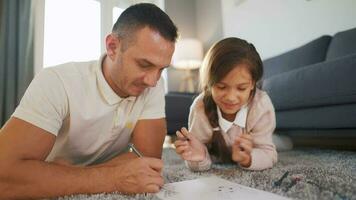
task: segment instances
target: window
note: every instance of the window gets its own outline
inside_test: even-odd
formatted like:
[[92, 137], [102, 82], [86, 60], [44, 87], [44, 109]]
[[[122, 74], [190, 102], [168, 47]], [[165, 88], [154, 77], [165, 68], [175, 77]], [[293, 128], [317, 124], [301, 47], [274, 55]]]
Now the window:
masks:
[[62, 1], [54, 0], [46, 0], [45, 5], [44, 40], [44, 46], [43, 65], [46, 67], [72, 61], [79, 61], [94, 60], [99, 58], [101, 53], [100, 50], [100, 2], [93, 0], [60, 0]]
[[113, 24], [115, 24], [115, 22], [116, 22], [118, 18], [124, 10], [124, 9], [118, 7], [114, 7], [113, 10]]
[[[105, 46], [104, 42], [107, 34], [110, 33], [113, 25], [125, 8], [135, 3], [144, 2], [148, 2], [155, 3], [162, 8], [163, 6], [163, 0], [142, 1], [138, 0], [50, 0], [36, 1], [39, 5], [35, 13], [44, 13], [37, 18], [36, 30], [44, 30], [35, 32], [37, 38], [36, 43], [36, 65], [35, 72], [38, 72], [43, 66], [47, 67], [67, 62], [78, 61], [86, 61], [99, 59], [100, 55], [105, 52]], [[44, 22], [38, 18], [44, 18]]]

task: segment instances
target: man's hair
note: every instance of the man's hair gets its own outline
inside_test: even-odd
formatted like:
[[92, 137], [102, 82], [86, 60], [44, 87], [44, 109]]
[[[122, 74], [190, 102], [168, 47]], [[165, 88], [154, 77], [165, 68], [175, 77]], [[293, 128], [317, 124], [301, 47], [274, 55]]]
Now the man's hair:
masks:
[[177, 28], [168, 15], [155, 5], [148, 3], [140, 3], [131, 6], [124, 11], [117, 20], [113, 27], [112, 32], [121, 39], [127, 42], [134, 40], [135, 32], [147, 26], [153, 30], [158, 32], [163, 38], [174, 43], [178, 37]]

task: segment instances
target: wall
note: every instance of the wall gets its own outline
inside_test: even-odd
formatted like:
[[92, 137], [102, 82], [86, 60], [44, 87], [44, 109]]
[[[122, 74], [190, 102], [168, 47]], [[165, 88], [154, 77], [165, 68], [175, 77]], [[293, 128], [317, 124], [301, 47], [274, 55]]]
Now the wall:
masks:
[[[196, 14], [195, 0], [165, 0], [165, 11], [171, 18], [178, 28], [179, 33], [179, 37], [184, 38], [191, 38], [189, 37], [196, 38], [197, 36]], [[167, 70], [167, 91], [178, 91], [179, 89], [180, 83], [184, 77], [184, 72], [176, 69], [171, 66]], [[194, 75], [197, 75], [197, 72], [194, 72]]]
[[334, 0], [270, 0], [266, 1], [254, 0], [223, 0], [222, 3], [223, 33], [224, 37], [233, 36], [240, 37], [246, 39], [254, 44], [260, 53], [262, 58], [268, 58], [302, 45], [322, 35], [327, 34], [332, 35], [339, 31], [356, 27], [356, 0], [342, 0], [338, 1]]
[[[165, 0], [165, 9], [166, 13], [170, 16], [179, 29], [179, 33], [181, 38], [188, 38], [190, 37], [197, 38], [202, 41], [204, 50], [205, 53], [213, 43], [222, 38], [223, 34], [222, 22], [221, 7], [221, 1], [217, 0]], [[180, 83], [184, 74], [182, 71], [170, 67], [167, 71], [168, 75], [168, 91], [178, 91]], [[194, 70], [193, 74], [195, 78], [195, 87], [197, 90], [198, 84], [198, 70]]]
[[205, 53], [209, 49], [212, 44], [219, 40], [223, 37], [223, 31], [221, 7], [221, 1], [217, 0], [196, 0], [196, 11], [197, 37], [202, 41]]
[[195, 0], [166, 0], [165, 3], [165, 11], [171, 18], [178, 28], [180, 36], [183, 38], [192, 37], [196, 37], [196, 19], [195, 15], [196, 9], [195, 4]]

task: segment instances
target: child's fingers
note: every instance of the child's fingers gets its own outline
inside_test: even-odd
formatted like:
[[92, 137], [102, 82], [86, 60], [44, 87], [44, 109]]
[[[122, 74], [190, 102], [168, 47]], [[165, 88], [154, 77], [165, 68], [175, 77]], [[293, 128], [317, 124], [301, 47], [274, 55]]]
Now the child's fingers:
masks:
[[188, 146], [189, 145], [187, 141], [183, 140], [176, 140], [174, 143], [174, 144], [176, 147], [184, 145], [184, 146]]
[[241, 152], [240, 157], [240, 161], [238, 162], [242, 162], [240, 163], [245, 162], [247, 162], [245, 161], [249, 159], [249, 154], [248, 154], [245, 152]]
[[176, 131], [176, 136], [177, 134], [178, 139], [183, 140], [185, 139], [184, 135], [179, 131]]
[[251, 152], [253, 147], [253, 143], [252, 140], [248, 139], [246, 139], [246, 138], [242, 136], [238, 136], [235, 140], [234, 143], [237, 144], [237, 141], [240, 146], [241, 148], [242, 146], [242, 150], [246, 150], [247, 148], [248, 152]]
[[244, 162], [245, 160], [249, 159], [250, 154], [245, 151], [241, 150], [240, 146], [235, 145], [233, 148], [232, 159], [234, 161], [238, 163]]
[[191, 159], [192, 152], [191, 151], [187, 151], [182, 153], [182, 157], [185, 161], [186, 160], [190, 161]]
[[251, 140], [252, 140], [252, 135], [247, 133], [243, 134], [241, 134], [241, 137]]
[[241, 140], [238, 138], [236, 138], [232, 146], [235, 150], [236, 151], [241, 151], [240, 144], [241, 144]]
[[188, 150], [188, 147], [186, 146], [180, 146], [176, 148], [176, 152], [177, 154], [181, 154]]
[[242, 152], [240, 147], [240, 143], [239, 141], [235, 141], [235, 142], [232, 146], [232, 159], [236, 162], [238, 162], [242, 160], [242, 156], [241, 155]]
[[241, 147], [242, 151], [243, 151], [249, 154], [249, 152], [250, 154], [252, 150], [252, 146], [251, 143], [250, 143], [243, 141], [242, 141], [239, 146]]
[[243, 134], [240, 136], [238, 136], [244, 140], [246, 140], [252, 143], [253, 143], [253, 139], [251, 135], [249, 134]]
[[188, 130], [187, 130], [184, 126], [181, 130], [182, 135], [187, 139], [192, 140], [190, 139], [194, 139], [192, 138], [192, 134], [190, 134]]
[[249, 153], [252, 151], [253, 145], [252, 141], [243, 137], [238, 137], [237, 140], [239, 141], [240, 147], [244, 150], [242, 151], [247, 151]]

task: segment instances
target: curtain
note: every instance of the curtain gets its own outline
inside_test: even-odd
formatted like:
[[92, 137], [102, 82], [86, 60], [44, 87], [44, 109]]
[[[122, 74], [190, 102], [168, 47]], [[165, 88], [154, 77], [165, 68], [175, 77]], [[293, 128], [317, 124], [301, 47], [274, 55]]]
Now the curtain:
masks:
[[33, 77], [34, 65], [34, 57], [33, 40], [34, 34], [31, 10], [31, 0], [0, 0], [0, 56], [0, 128], [6, 122], [14, 111]]

